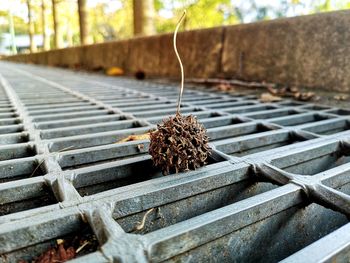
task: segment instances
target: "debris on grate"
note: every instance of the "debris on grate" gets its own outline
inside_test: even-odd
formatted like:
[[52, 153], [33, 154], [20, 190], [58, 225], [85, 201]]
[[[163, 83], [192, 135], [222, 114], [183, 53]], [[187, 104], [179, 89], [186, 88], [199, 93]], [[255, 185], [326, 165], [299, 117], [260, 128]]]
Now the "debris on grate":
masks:
[[132, 141], [145, 140], [149, 140], [150, 138], [150, 133], [144, 133], [146, 134], [134, 135], [129, 135], [129, 136], [125, 138], [120, 140], [117, 142], [115, 143], [120, 143]]
[[17, 262], [26, 263], [32, 262], [37, 263], [50, 263], [65, 262], [74, 258], [82, 256], [95, 251], [98, 249], [99, 245], [95, 235], [91, 233], [91, 228], [87, 225], [78, 232], [73, 233], [63, 238], [56, 240], [56, 244], [49, 245], [45, 251], [38, 255], [31, 255], [31, 260], [23, 259]]

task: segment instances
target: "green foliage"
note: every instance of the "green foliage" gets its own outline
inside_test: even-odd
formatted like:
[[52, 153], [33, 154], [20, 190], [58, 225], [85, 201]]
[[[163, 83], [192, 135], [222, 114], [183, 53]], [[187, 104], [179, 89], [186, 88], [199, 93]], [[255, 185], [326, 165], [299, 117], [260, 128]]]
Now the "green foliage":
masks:
[[188, 10], [187, 11], [187, 15], [184, 21], [183, 28], [186, 30], [204, 28], [213, 27], [222, 25], [226, 25], [239, 22], [239, 20], [237, 16], [234, 11], [233, 6], [230, 0], [212, 1], [214, 0], [199, 0], [195, 1], [185, 0], [180, 0], [176, 1], [163, 1], [163, 5], [156, 6], [156, 8], [167, 9], [167, 11], [172, 13], [172, 17], [169, 19], [164, 18], [158, 15], [156, 22], [157, 31], [161, 33], [164, 32], [172, 32], [174, 29], [178, 19], [181, 15], [184, 9]]
[[[173, 32], [176, 24], [184, 9], [187, 9], [187, 15], [181, 30], [187, 30], [212, 27], [247, 22], [271, 19], [281, 17], [350, 8], [350, 0], [296, 0], [264, 1], [265, 4], [258, 0], [154, 0], [156, 13], [155, 20], [156, 29], [158, 33]], [[133, 13], [132, 0], [110, 0], [108, 1], [94, 1], [95, 5], [89, 10], [91, 29], [91, 33], [95, 42], [129, 38], [133, 36]], [[76, 0], [57, 0], [59, 4], [59, 15], [66, 40], [72, 39], [73, 44], [79, 44], [79, 26]], [[33, 18], [35, 26], [35, 34], [42, 34], [41, 0], [32, 0], [33, 6]], [[26, 17], [13, 16], [16, 34], [27, 34], [28, 26], [26, 23]], [[0, 24], [0, 32], [9, 32], [7, 20], [8, 14], [7, 10], [0, 10], [0, 16], [4, 22]], [[51, 5], [51, 0], [46, 0], [47, 6], [49, 12], [47, 22], [53, 33], [53, 27]], [[22, 7], [26, 8], [25, 2], [22, 0]]]
[[132, 27], [133, 23], [132, 16], [132, 1], [128, 0], [121, 1], [122, 6], [113, 12], [108, 10], [108, 4], [104, 3], [97, 4], [93, 10], [90, 10], [91, 28], [91, 32], [93, 36], [94, 42], [99, 42], [118, 39], [123, 39], [128, 38], [132, 36]]
[[[28, 28], [27, 24], [24, 20], [23, 18], [17, 16], [13, 16], [14, 25], [16, 34], [27, 34], [28, 30], [27, 28]], [[1, 10], [0, 13], [0, 17], [3, 17], [5, 22], [7, 23], [4, 23], [0, 24], [0, 32], [4, 32], [8, 33], [9, 31], [9, 27], [8, 18], [9, 14], [8, 11]]]

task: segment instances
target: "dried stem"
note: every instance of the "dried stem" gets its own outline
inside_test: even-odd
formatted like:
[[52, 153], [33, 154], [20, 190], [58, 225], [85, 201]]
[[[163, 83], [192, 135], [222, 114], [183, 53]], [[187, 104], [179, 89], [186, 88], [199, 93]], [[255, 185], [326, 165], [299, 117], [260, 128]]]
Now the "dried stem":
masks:
[[177, 33], [182, 22], [185, 17], [186, 13], [186, 11], [185, 9], [180, 19], [177, 24], [174, 34], [173, 41], [174, 49], [175, 53], [180, 65], [181, 73], [181, 80], [180, 93], [179, 93], [177, 109], [176, 114], [179, 114], [180, 112], [180, 108], [181, 102], [184, 86], [184, 71], [182, 62], [177, 49], [176, 42]]
[[154, 211], [154, 208], [152, 208], [148, 210], [144, 215], [140, 223], [136, 226], [132, 232], [134, 232], [142, 230], [144, 228], [146, 221], [147, 218], [149, 214], [153, 211]]

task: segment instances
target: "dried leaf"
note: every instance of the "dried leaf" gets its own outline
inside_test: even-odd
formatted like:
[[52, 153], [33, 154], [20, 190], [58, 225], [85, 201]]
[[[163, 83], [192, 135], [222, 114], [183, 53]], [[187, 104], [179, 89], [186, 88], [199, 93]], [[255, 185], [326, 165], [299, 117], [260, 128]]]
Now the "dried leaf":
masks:
[[229, 91], [234, 91], [234, 87], [232, 86], [228, 83], [221, 83], [215, 86], [215, 88], [216, 91], [226, 92]]
[[117, 142], [115, 143], [121, 143], [125, 142], [141, 140], [145, 140], [150, 139], [150, 133], [144, 133], [146, 134], [135, 135], [131, 135], [125, 138], [120, 140]]
[[350, 97], [347, 95], [336, 95], [335, 94], [334, 99], [340, 101], [344, 101], [348, 99]]
[[278, 96], [272, 95], [269, 93], [262, 93], [260, 97], [260, 101], [264, 103], [273, 102], [281, 101], [282, 99], [282, 98]]
[[110, 67], [112, 68], [108, 68], [106, 71], [106, 75], [111, 76], [119, 76], [124, 75], [124, 73], [123, 69], [122, 69], [118, 67]]
[[308, 101], [312, 99], [315, 95], [316, 94], [312, 92], [308, 92], [302, 93], [303, 92], [298, 92], [294, 94], [294, 98], [301, 101]]

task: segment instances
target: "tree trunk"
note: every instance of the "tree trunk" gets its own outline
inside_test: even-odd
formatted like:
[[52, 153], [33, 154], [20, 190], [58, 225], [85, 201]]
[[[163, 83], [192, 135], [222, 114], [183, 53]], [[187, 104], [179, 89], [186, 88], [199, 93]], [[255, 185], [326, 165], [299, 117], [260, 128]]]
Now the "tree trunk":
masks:
[[154, 5], [154, 0], [133, 0], [134, 24], [134, 34], [135, 36], [140, 35], [151, 35], [155, 33], [156, 32], [154, 22], [154, 16], [155, 12]]
[[84, 0], [78, 0], [78, 10], [79, 16], [80, 36], [80, 40], [82, 45], [90, 44], [93, 42], [92, 41], [89, 30], [89, 25], [88, 12], [86, 2], [88, 1]]
[[67, 41], [68, 46], [73, 46], [73, 34], [69, 21], [67, 21], [67, 29], [66, 33]]
[[49, 30], [47, 20], [47, 9], [46, 0], [42, 0], [42, 23], [43, 41], [43, 49], [45, 50], [49, 50], [50, 48], [50, 41]]
[[28, 31], [30, 43], [29, 49], [30, 47], [30, 53], [32, 53], [36, 51], [36, 47], [34, 39], [35, 30], [33, 20], [32, 9], [31, 4], [31, 0], [27, 0], [26, 3], [27, 3], [28, 13]]
[[63, 48], [64, 45], [63, 40], [62, 26], [59, 18], [58, 9], [58, 1], [56, 0], [52, 0], [52, 10], [53, 16], [54, 34], [54, 42], [55, 48]]

